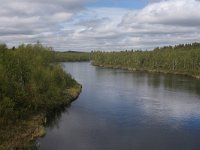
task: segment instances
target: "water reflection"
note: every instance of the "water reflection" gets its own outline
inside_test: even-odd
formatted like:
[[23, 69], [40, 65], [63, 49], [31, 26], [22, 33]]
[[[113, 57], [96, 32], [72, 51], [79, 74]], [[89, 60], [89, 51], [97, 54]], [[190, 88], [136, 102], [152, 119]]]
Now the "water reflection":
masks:
[[66, 106], [68, 107], [62, 107], [58, 109], [53, 110], [50, 112], [48, 112], [46, 123], [46, 127], [50, 128], [54, 128], [55, 127], [59, 128], [59, 126], [58, 126], [61, 119], [63, 113], [67, 114], [68, 113], [68, 109], [69, 109], [71, 105]]
[[71, 107], [61, 114], [56, 115], [56, 118], [47, 130], [48, 131], [46, 137], [40, 141], [41, 145], [40, 150], [52, 150], [56, 149], [63, 150], [69, 149], [78, 150], [128, 150], [132, 149], [137, 150], [145, 149], [152, 150], [197, 150], [200, 146], [199, 140], [200, 136], [200, 82], [192, 78], [173, 75], [153, 74], [137, 72], [133, 73], [125, 70], [120, 70], [106, 69], [90, 66], [90, 63], [67, 63], [63, 65], [83, 86], [82, 92], [78, 100], [72, 103]]
[[190, 77], [187, 77], [179, 75], [172, 75], [170, 74], [166, 75], [154, 73], [150, 73], [152, 74], [146, 74], [148, 75], [147, 80], [148, 78], [148, 84], [149, 86], [153, 86], [154, 88], [158, 88], [162, 86], [163, 87], [168, 90], [171, 90], [175, 92], [178, 91], [184, 91], [188, 92], [188, 91], [196, 94], [200, 96], [200, 81]]

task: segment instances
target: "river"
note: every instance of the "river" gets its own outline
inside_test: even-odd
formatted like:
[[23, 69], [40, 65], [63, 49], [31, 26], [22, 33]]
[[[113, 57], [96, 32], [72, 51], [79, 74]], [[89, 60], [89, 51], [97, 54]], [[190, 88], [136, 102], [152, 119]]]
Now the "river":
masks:
[[74, 102], [60, 114], [53, 119], [47, 128], [47, 135], [43, 138], [39, 140], [40, 145], [39, 150], [200, 150], [200, 81], [187, 77], [175, 75], [169, 75], [153, 73], [132, 72], [118, 69], [109, 69], [96, 67], [86, 63], [63, 63], [64, 69], [68, 71], [77, 81], [83, 85], [82, 92], [78, 99]]

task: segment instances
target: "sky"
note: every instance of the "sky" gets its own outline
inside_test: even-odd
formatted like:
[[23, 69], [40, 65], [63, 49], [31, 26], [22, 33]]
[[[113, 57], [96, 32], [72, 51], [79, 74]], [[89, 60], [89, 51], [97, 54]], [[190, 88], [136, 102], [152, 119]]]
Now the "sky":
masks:
[[39, 41], [46, 46], [52, 47], [56, 50], [61, 51], [75, 50], [76, 51], [90, 51], [94, 50], [113, 51], [137, 49], [142, 50], [151, 49], [155, 47], [162, 46], [179, 44], [196, 42], [200, 42], [200, 0], [33, 0], [19, 0], [15, 1], [11, 0], [0, 0], [0, 43], [6, 43], [9, 47], [16, 46], [23, 43], [27, 44]]

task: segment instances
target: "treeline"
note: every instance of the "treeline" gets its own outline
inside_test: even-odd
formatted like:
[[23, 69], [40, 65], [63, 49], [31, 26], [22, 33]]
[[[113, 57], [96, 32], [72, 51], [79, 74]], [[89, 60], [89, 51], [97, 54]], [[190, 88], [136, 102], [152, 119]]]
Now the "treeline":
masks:
[[54, 61], [59, 62], [79, 62], [86, 61], [90, 61], [90, 53], [88, 52], [78, 52], [71, 51], [67, 52], [54, 52]]
[[43, 134], [43, 124], [45, 123], [45, 119], [48, 113], [68, 104], [78, 95], [81, 89], [80, 85], [72, 78], [70, 74], [66, 73], [61, 66], [56, 63], [51, 63], [55, 61], [55, 57], [54, 53], [51, 48], [45, 47], [40, 44], [30, 45], [21, 45], [17, 48], [10, 49], [4, 44], [0, 44], [0, 149], [24, 149], [24, 144], [28, 144], [35, 137], [39, 136]]
[[93, 64], [96, 65], [100, 66], [118, 68], [122, 68], [132, 70], [148, 71], [159, 72], [169, 73], [182, 74], [192, 76], [199, 78], [200, 76], [200, 43], [193, 43], [191, 44], [182, 44], [174, 46], [167, 46], [159, 48], [155, 48], [154, 50], [150, 51], [134, 51], [108, 52], [104, 52], [98, 51], [96, 52], [92, 52], [92, 56]]

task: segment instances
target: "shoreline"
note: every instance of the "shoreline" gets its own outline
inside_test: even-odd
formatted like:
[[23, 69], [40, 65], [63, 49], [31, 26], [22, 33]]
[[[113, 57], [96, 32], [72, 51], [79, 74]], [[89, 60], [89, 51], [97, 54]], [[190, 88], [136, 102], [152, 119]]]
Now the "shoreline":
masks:
[[[16, 124], [14, 126], [12, 123], [1, 129], [0, 130], [0, 150], [3, 150], [8, 149], [6, 150], [12, 149], [16, 149], [25, 150], [35, 146], [35, 141], [40, 137], [41, 137], [45, 136], [46, 132], [45, 126], [47, 122], [47, 117], [45, 117], [49, 114], [40, 113], [38, 114], [34, 114], [25, 120], [20, 120], [14, 123]], [[70, 104], [78, 98], [82, 90], [82, 85], [78, 84], [66, 90], [67, 95], [68, 93], [69, 98], [63, 103], [54, 107], [54, 108], [50, 110], [48, 111], [52, 111], [55, 109], [59, 109], [59, 108], [68, 106]], [[7, 137], [3, 137], [4, 134]], [[4, 140], [1, 139], [5, 138], [4, 139]], [[9, 130], [9, 134], [8, 132]]]
[[193, 78], [199, 80], [200, 80], [200, 75], [193, 75], [185, 73], [178, 72], [168, 71], [155, 69], [151, 69], [147, 70], [149, 69], [143, 69], [145, 68], [141, 69], [134, 68], [124, 67], [117, 66], [107, 65], [100, 65], [92, 63], [91, 65], [98, 67], [107, 68], [114, 69], [118, 69], [127, 70], [133, 72], [142, 72], [155, 73], [168, 74], [175, 75], [179, 75]]

